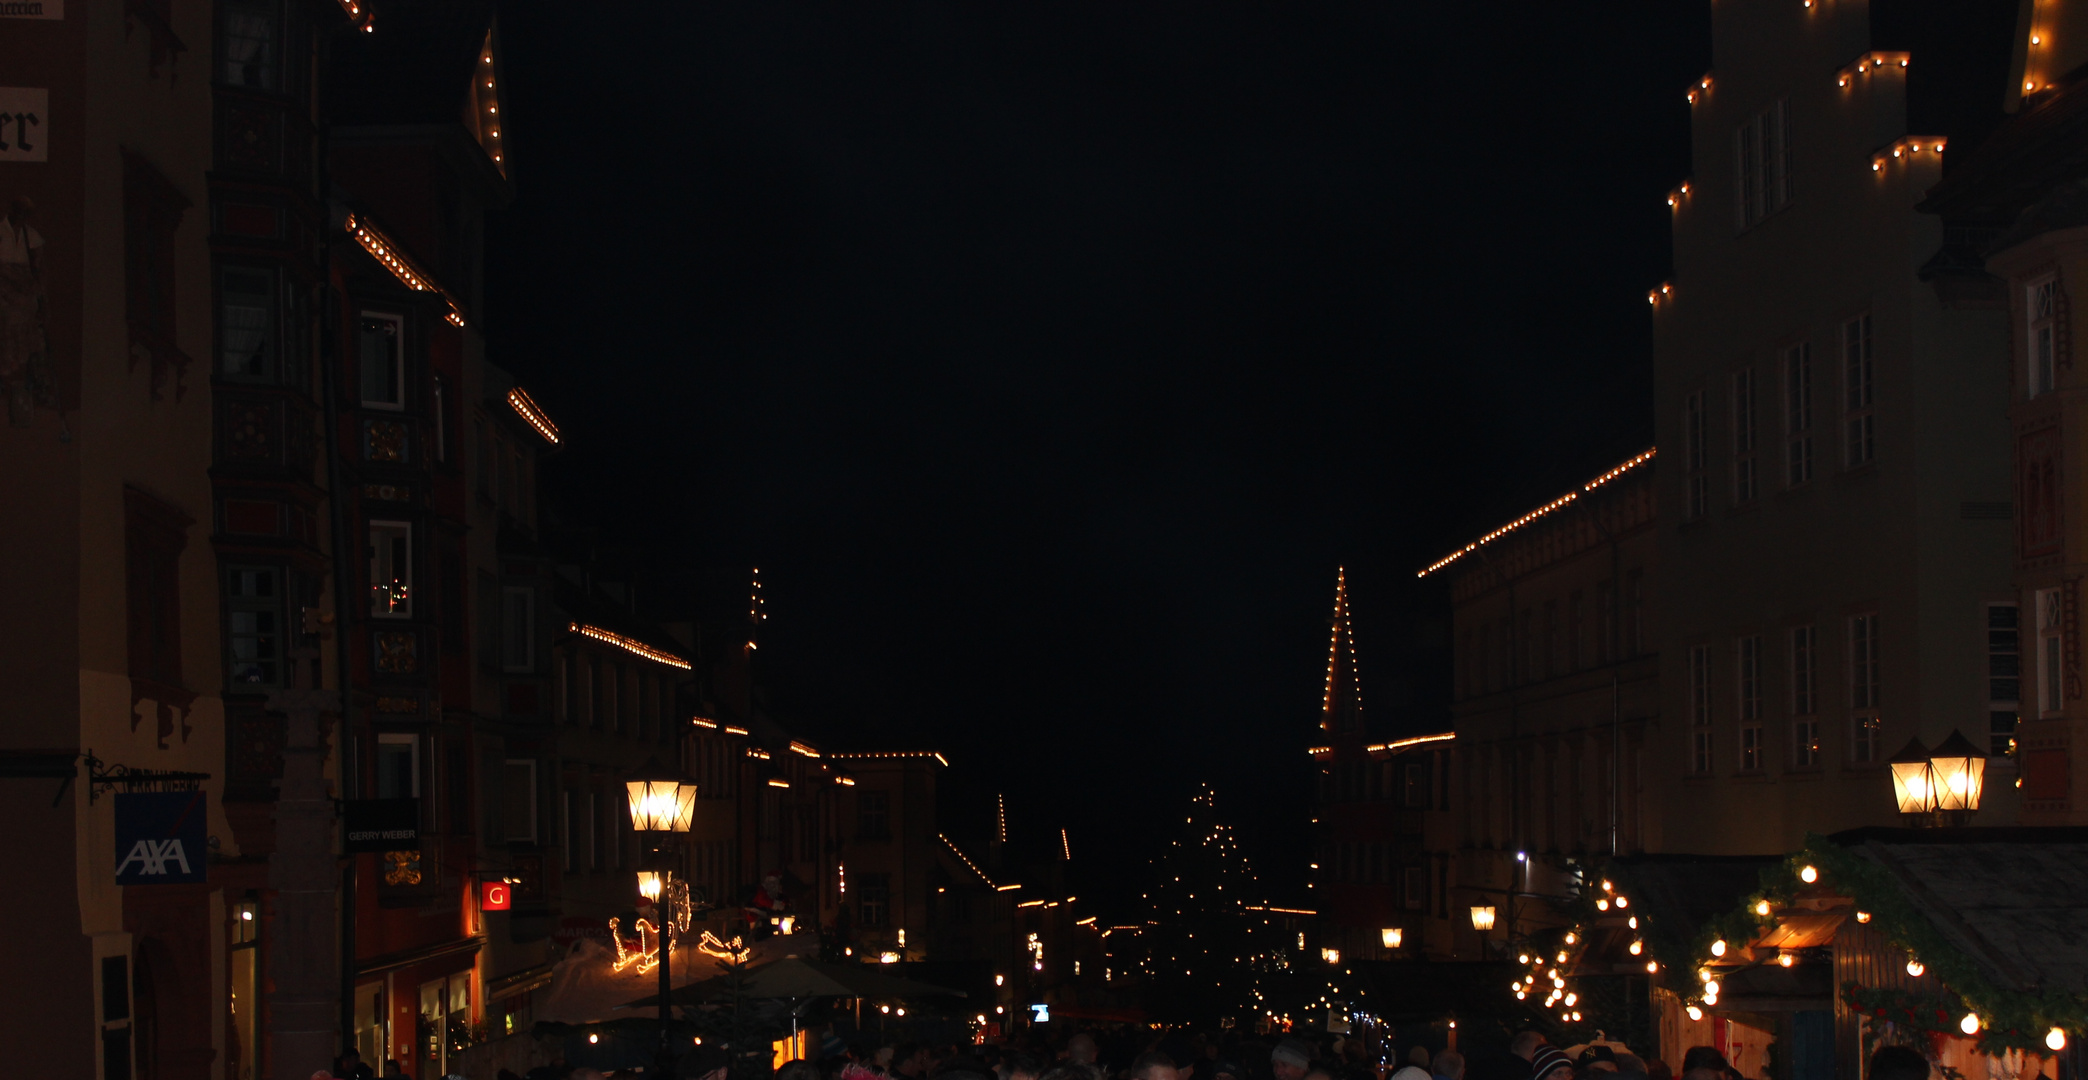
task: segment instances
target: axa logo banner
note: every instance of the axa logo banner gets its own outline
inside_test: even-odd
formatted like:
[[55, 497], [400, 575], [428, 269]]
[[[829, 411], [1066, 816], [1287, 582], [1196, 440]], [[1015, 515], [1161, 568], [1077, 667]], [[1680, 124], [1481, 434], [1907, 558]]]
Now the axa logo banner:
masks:
[[207, 795], [199, 791], [115, 794], [115, 835], [116, 883], [122, 885], [202, 883], [207, 879]]

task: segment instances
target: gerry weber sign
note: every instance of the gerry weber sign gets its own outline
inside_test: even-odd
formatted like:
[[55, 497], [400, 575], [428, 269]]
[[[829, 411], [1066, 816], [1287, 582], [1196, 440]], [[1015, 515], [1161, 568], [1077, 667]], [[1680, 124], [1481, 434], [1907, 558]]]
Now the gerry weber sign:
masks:
[[49, 89], [0, 87], [0, 162], [43, 162], [48, 160], [47, 137], [49, 121]]
[[0, 18], [15, 18], [49, 20], [63, 20], [65, 12], [65, 0], [0, 0]]
[[116, 884], [123, 885], [203, 883], [207, 877], [207, 795], [199, 791], [115, 794], [115, 832]]

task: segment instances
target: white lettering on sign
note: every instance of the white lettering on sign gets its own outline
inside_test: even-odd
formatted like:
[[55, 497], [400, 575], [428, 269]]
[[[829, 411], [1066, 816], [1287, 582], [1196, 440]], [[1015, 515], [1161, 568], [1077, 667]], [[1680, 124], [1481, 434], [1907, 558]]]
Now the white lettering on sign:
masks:
[[18, 88], [0, 87], [0, 161], [43, 162], [48, 161], [49, 91], [44, 88]]
[[11, 18], [53, 20], [63, 20], [65, 11], [65, 0], [0, 0], [0, 18]]
[[122, 876], [134, 861], [141, 864], [138, 873], [145, 875], [160, 875], [168, 872], [167, 864], [170, 860], [179, 864], [181, 874], [188, 875], [191, 871], [181, 841], [177, 839], [158, 841], [139, 839], [124, 860], [116, 869], [117, 876]]

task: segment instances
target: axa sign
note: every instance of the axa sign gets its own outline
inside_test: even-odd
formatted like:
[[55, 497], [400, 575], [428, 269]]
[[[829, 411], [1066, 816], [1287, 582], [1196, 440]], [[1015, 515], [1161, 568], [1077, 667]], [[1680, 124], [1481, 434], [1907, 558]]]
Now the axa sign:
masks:
[[207, 796], [201, 790], [157, 793], [119, 793], [115, 795], [115, 878], [118, 885], [139, 885], [201, 883], [207, 879]]

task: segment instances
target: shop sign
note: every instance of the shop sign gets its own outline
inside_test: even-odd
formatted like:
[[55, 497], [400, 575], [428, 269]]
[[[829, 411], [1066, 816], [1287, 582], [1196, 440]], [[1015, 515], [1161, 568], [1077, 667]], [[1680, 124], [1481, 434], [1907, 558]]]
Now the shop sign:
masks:
[[199, 790], [177, 792], [115, 793], [115, 878], [118, 885], [143, 885], [199, 883], [207, 880], [207, 794]]
[[566, 947], [583, 938], [588, 938], [607, 943], [610, 939], [610, 931], [606, 921], [582, 916], [570, 916], [562, 920], [552, 936], [555, 943], [562, 947]]
[[[0, 162], [44, 162], [48, 160], [49, 125], [49, 90], [45, 88], [24, 88], [0, 87]], [[0, 6], [4, 6], [9, 0], [0, 0]]]
[[481, 911], [510, 911], [512, 900], [512, 885], [502, 881], [482, 881], [481, 886]]
[[0, 0], [0, 18], [10, 18], [52, 20], [63, 20], [65, 13], [65, 0]]
[[419, 848], [420, 800], [413, 798], [388, 799], [349, 800], [343, 803], [346, 832], [344, 850], [349, 853], [405, 851]]

